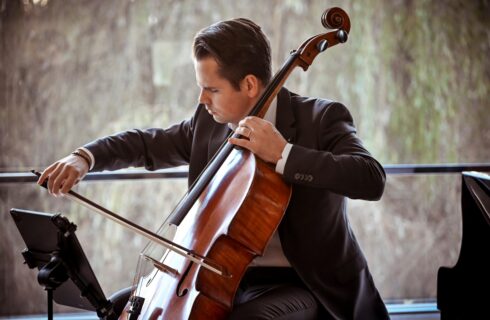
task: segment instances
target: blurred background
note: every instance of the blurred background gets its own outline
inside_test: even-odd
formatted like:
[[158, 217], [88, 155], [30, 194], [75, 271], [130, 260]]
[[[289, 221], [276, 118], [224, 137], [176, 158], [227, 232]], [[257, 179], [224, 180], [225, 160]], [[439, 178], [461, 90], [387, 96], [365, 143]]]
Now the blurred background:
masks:
[[[0, 171], [12, 173], [44, 168], [81, 145], [98, 137], [133, 128], [164, 127], [193, 115], [198, 93], [191, 57], [191, 44], [195, 32], [217, 21], [237, 17], [247, 17], [259, 24], [270, 38], [273, 55], [273, 71], [278, 70], [290, 52], [312, 35], [324, 32], [319, 18], [326, 7], [339, 6], [348, 12], [352, 25], [348, 42], [334, 47], [319, 56], [307, 72], [297, 69], [285, 85], [298, 94], [328, 98], [345, 103], [353, 114], [359, 135], [373, 155], [383, 164], [490, 163], [489, 93], [490, 75], [490, 1], [482, 0], [411, 0], [320, 1], [316, 0], [225, 1], [154, 0], [0, 0]], [[385, 301], [430, 301], [436, 299], [437, 267], [454, 265], [458, 257], [461, 240], [460, 174], [423, 175], [388, 175], [384, 197], [379, 202], [349, 201], [349, 214], [354, 230], [367, 257], [376, 283]], [[60, 212], [78, 225], [77, 234], [106, 295], [131, 284], [139, 253], [147, 241], [67, 199], [51, 197], [34, 183], [1, 183], [0, 191], [0, 315], [36, 314], [46, 312], [45, 293], [35, 280], [37, 272], [24, 266], [20, 252], [25, 246], [8, 212], [13, 207], [46, 212]], [[186, 179], [152, 179], [148, 180], [82, 182], [76, 189], [80, 194], [154, 231], [186, 191]], [[57, 305], [56, 311], [75, 311]]]

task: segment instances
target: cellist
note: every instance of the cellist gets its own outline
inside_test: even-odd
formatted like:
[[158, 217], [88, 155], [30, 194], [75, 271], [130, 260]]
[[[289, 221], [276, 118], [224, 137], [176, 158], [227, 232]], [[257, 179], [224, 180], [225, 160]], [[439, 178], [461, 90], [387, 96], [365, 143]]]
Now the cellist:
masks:
[[[346, 198], [370, 200], [378, 200], [384, 191], [385, 173], [382, 167], [364, 147], [356, 132], [352, 117], [345, 105], [331, 100], [299, 96], [283, 87], [263, 118], [247, 116], [271, 78], [271, 57], [269, 41], [259, 26], [247, 19], [239, 18], [216, 23], [198, 32], [193, 42], [193, 57], [196, 79], [200, 92], [195, 112], [191, 118], [165, 129], [159, 128], [126, 131], [92, 141], [46, 168], [37, 182], [41, 184], [48, 178], [48, 189], [52, 195], [64, 195], [90, 171], [114, 170], [134, 166], [153, 170], [189, 164], [189, 186], [194, 181], [232, 129], [242, 135], [243, 139], [231, 138], [228, 142], [247, 149], [273, 166], [283, 179], [293, 185], [293, 193], [286, 213], [264, 255], [255, 259], [243, 279], [236, 295], [231, 319], [389, 319], [388, 313], [374, 283], [365, 258], [349, 224], [346, 209]], [[121, 294], [115, 304], [124, 306], [128, 294]]]

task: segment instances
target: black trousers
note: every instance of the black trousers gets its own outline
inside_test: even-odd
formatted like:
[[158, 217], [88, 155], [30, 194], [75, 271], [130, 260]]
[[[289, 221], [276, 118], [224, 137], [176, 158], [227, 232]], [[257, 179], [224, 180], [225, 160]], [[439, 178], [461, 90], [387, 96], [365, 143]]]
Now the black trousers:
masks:
[[319, 303], [311, 292], [305, 286], [292, 268], [272, 267], [252, 267], [248, 269], [241, 282], [235, 298], [233, 310], [229, 318], [231, 320], [248, 319], [253, 320], [268, 320], [272, 319], [291, 320], [299, 319], [303, 320], [324, 319], [325, 316]]
[[124, 309], [129, 299], [133, 289], [133, 287], [128, 287], [123, 289], [122, 289], [112, 294], [110, 298], [109, 299], [113, 304], [113, 311], [111, 315], [105, 319], [103, 320], [117, 320]]
[[[323, 309], [313, 295], [304, 285], [292, 268], [274, 267], [252, 267], [248, 269], [241, 282], [235, 298], [233, 310], [229, 318], [231, 320], [248, 319], [246, 320], [269, 320], [273, 319], [282, 320], [304, 320], [329, 319], [328, 315], [325, 315]], [[109, 298], [114, 304], [114, 312], [117, 316], [121, 313], [127, 302], [131, 293], [131, 287], [120, 290], [114, 294]], [[109, 320], [115, 319], [111, 317]]]

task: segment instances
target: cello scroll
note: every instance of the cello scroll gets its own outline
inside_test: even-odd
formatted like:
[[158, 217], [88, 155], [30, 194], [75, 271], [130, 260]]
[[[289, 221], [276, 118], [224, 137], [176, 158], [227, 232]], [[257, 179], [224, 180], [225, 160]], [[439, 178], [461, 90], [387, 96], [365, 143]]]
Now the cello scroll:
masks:
[[324, 11], [321, 18], [322, 25], [327, 29], [341, 29], [348, 33], [350, 30], [350, 21], [349, 17], [343, 9], [337, 7], [333, 7], [335, 8], [330, 8]]
[[350, 29], [350, 20], [348, 15], [343, 9], [336, 7], [327, 10], [322, 14], [321, 21], [323, 26], [328, 29], [337, 29], [337, 30], [315, 36], [304, 42], [296, 52], [300, 55], [298, 64], [305, 72], [318, 54], [339, 43], [346, 43]]

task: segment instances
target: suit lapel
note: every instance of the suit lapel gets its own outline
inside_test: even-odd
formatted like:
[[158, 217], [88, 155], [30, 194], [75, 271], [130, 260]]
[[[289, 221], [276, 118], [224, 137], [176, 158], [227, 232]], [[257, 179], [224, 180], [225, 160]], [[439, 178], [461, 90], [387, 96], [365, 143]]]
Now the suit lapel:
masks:
[[291, 99], [290, 94], [288, 90], [283, 88], [278, 92], [277, 102], [276, 123], [276, 127], [278, 130], [289, 143], [294, 143], [296, 138], [296, 128], [294, 127], [295, 119], [293, 110], [293, 106], [291, 104]]

